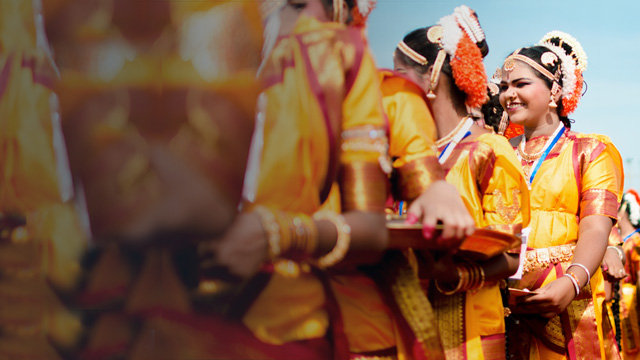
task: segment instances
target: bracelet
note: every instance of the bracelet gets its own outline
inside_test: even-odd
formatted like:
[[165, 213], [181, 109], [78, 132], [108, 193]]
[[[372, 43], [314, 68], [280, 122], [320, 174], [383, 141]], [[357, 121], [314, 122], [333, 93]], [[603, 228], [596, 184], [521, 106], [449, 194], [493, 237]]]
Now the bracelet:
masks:
[[263, 206], [256, 206], [254, 210], [259, 217], [266, 235], [268, 246], [269, 256], [271, 260], [278, 258], [281, 252], [280, 242], [281, 238], [280, 231], [281, 230], [280, 225], [276, 218], [276, 215], [270, 210]]
[[590, 283], [591, 276], [589, 271], [586, 266], [583, 265], [579, 263], [573, 263], [567, 267], [567, 270], [573, 266], [577, 266], [581, 268], [585, 271], [587, 275], [587, 279], [586, 284]]
[[337, 236], [336, 243], [333, 249], [327, 254], [318, 259], [318, 266], [321, 268], [326, 268], [334, 265], [343, 259], [347, 252], [348, 251], [351, 239], [351, 228], [346, 222], [343, 216], [334, 212], [328, 211], [322, 211], [313, 215], [313, 219], [318, 220], [326, 220], [331, 222], [335, 225], [337, 232]]
[[569, 275], [574, 279], [577, 284], [579, 288], [581, 288], [579, 279], [575, 273], [568, 271], [567, 274]]
[[566, 273], [562, 276], [569, 278], [573, 285], [576, 293], [576, 296], [578, 296], [580, 292], [580, 289], [578, 284], [576, 280], [573, 276], [568, 273]]
[[624, 264], [624, 254], [622, 250], [616, 246], [608, 246], [607, 249], [611, 249], [609, 248], [615, 249], [618, 253], [620, 259]]
[[441, 293], [445, 295], [452, 295], [458, 292], [462, 289], [464, 285], [468, 283], [469, 273], [467, 269], [461, 266], [455, 266], [459, 277], [458, 282], [455, 288], [451, 290], [443, 290], [439, 284], [438, 280], [435, 280], [435, 286], [437, 290]]
[[480, 280], [478, 283], [471, 287], [470, 291], [475, 292], [482, 288], [484, 286], [485, 280], [485, 273], [483, 268], [481, 265], [475, 264], [476, 268], [478, 269]]

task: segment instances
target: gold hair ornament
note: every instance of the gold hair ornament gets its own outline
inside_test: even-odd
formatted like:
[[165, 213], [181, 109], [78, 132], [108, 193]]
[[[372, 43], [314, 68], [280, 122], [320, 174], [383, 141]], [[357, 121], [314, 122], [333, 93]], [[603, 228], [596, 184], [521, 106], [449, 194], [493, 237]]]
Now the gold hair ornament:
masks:
[[418, 53], [407, 45], [404, 41], [400, 41], [397, 46], [398, 49], [404, 54], [412, 60], [417, 63], [423, 66], [427, 65], [428, 64], [428, 60], [423, 56]]
[[429, 92], [426, 96], [430, 99], [435, 99], [436, 97], [434, 90], [437, 87], [440, 74], [443, 65], [447, 55], [445, 50], [441, 49], [438, 53], [432, 69], [430, 80], [430, 87]]
[[344, 0], [333, 0], [333, 21], [336, 22], [343, 23]]

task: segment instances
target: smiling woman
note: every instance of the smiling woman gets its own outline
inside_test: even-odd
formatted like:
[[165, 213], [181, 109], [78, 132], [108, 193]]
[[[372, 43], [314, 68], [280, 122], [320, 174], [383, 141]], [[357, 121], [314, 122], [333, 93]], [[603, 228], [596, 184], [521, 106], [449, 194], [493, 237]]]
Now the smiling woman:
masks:
[[507, 331], [509, 339], [519, 339], [508, 345], [513, 357], [520, 359], [578, 359], [589, 358], [618, 359], [619, 355], [602, 309], [604, 295], [603, 276], [599, 266], [604, 256], [611, 227], [616, 220], [617, 205], [622, 194], [623, 182], [622, 160], [616, 148], [606, 136], [595, 134], [581, 134], [569, 130], [571, 124], [566, 116], [575, 110], [582, 91], [582, 73], [586, 67], [586, 57], [579, 43], [569, 35], [553, 31], [543, 38], [538, 46], [519, 49], [505, 60], [502, 70], [500, 102], [507, 112], [511, 121], [524, 126], [524, 135], [512, 139], [511, 143], [521, 161], [531, 192], [531, 218], [527, 252], [522, 280], [511, 283], [514, 288], [536, 290], [537, 294], [518, 299], [512, 307], [511, 319], [519, 321], [519, 326], [510, 327]]

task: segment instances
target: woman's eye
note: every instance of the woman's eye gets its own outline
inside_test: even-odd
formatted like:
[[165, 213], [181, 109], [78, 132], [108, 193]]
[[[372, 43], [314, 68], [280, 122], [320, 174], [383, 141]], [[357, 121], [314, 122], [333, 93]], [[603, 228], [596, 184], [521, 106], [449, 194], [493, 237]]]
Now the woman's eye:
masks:
[[298, 3], [290, 3], [289, 5], [294, 9], [298, 11], [299, 11], [303, 10], [306, 6], [307, 5], [306, 2], [302, 2]]
[[508, 85], [501, 85], [500, 88], [500, 92], [503, 92], [507, 90], [508, 89]]

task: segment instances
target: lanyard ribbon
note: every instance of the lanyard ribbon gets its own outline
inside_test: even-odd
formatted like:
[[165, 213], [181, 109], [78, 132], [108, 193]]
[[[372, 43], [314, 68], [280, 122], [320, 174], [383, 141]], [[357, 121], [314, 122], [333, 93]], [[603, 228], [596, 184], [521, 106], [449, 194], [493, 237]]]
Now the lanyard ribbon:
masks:
[[453, 151], [456, 146], [461, 140], [465, 138], [471, 134], [470, 129], [474, 122], [472, 118], [468, 117], [463, 125], [454, 136], [452, 140], [448, 143], [438, 157], [440, 165], [446, 161]]
[[636, 233], [638, 233], [640, 230], [640, 229], [636, 229], [635, 231], [628, 235], [623, 239], [623, 242], [627, 242], [625, 241], [627, 240], [633, 235]]
[[[534, 179], [534, 178], [543, 162], [564, 133], [565, 128], [563, 124], [560, 124], [552, 136], [549, 140], [545, 145], [543, 154], [531, 165], [534, 169], [531, 174], [528, 183], [530, 189]], [[525, 138], [523, 134], [523, 141], [525, 141]]]

